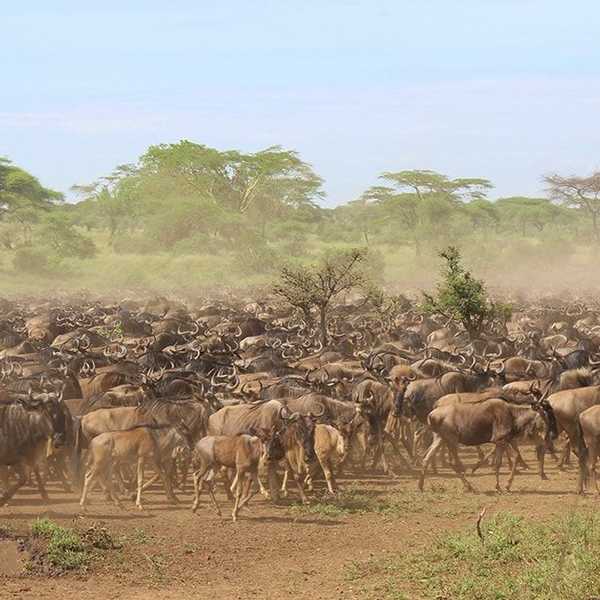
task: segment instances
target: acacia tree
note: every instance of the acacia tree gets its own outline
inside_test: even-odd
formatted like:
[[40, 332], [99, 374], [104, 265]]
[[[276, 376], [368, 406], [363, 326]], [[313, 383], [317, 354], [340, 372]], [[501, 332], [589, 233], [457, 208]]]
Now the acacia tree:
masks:
[[505, 322], [510, 318], [511, 311], [510, 306], [496, 303], [490, 300], [487, 295], [484, 281], [475, 278], [464, 268], [459, 250], [451, 246], [440, 252], [440, 257], [446, 261], [442, 271], [442, 281], [437, 285], [435, 295], [423, 292], [424, 301], [422, 307], [425, 312], [431, 314], [437, 314], [461, 323], [471, 338], [477, 338], [488, 325], [495, 319]]
[[324, 258], [320, 264], [309, 266], [293, 267], [285, 267], [281, 270], [279, 282], [273, 288], [273, 292], [293, 306], [301, 310], [308, 321], [312, 321], [311, 309], [316, 309], [318, 314], [321, 340], [324, 347], [329, 343], [328, 328], [328, 314], [333, 300], [342, 293], [352, 289], [364, 287], [368, 280], [361, 267], [367, 255], [366, 249], [355, 249]]
[[312, 202], [322, 196], [321, 186], [322, 180], [313, 172], [311, 167], [300, 159], [297, 153], [274, 146], [252, 154], [245, 154], [235, 150], [222, 151], [186, 140], [174, 144], [163, 144], [150, 147], [140, 160], [139, 174], [155, 186], [157, 180], [176, 182], [181, 188], [240, 213], [244, 213], [262, 198], [275, 195], [283, 204], [298, 205]]
[[109, 230], [111, 245], [115, 243], [117, 233], [130, 223], [137, 212], [140, 196], [139, 192], [140, 182], [134, 165], [124, 164], [116, 167], [110, 175], [103, 177], [88, 185], [75, 185], [70, 189], [81, 196], [83, 200], [77, 204], [77, 214], [73, 216], [75, 221], [89, 228], [92, 223], [104, 226]]
[[24, 243], [31, 244], [31, 234], [33, 225], [39, 222], [41, 216], [57, 204], [61, 203], [64, 199], [62, 194], [49, 189], [42, 186], [36, 177], [11, 163], [8, 159], [0, 157], [0, 220], [16, 223], [20, 226]]
[[384, 186], [375, 186], [366, 191], [362, 197], [368, 201], [373, 201], [381, 205], [384, 211], [393, 217], [399, 218], [409, 231], [413, 239], [416, 256], [420, 258], [422, 251], [422, 239], [424, 224], [428, 219], [425, 207], [428, 202], [435, 204], [434, 211], [437, 215], [462, 201], [476, 200], [485, 198], [486, 191], [492, 188], [492, 184], [487, 179], [477, 178], [464, 178], [450, 179], [445, 175], [429, 170], [407, 170], [396, 172], [385, 172], [379, 177], [392, 185]]
[[551, 198], [567, 207], [580, 209], [591, 218], [593, 235], [595, 243], [600, 242], [600, 171], [597, 171], [588, 177], [574, 176], [566, 177], [555, 174], [547, 176], [544, 179], [548, 186], [548, 190]]

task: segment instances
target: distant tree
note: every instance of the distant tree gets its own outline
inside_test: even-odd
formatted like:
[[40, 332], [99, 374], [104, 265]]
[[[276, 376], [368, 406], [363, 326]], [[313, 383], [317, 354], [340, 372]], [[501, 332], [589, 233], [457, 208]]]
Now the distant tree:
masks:
[[587, 177], [577, 176], [564, 177], [557, 174], [549, 175], [544, 178], [551, 198], [565, 206], [578, 209], [584, 212], [587, 216], [591, 218], [594, 241], [600, 243], [600, 170]]
[[280, 280], [273, 288], [273, 292], [293, 306], [303, 311], [307, 320], [312, 321], [311, 309], [317, 309], [319, 320], [318, 324], [324, 347], [329, 343], [328, 328], [328, 316], [332, 300], [344, 292], [365, 286], [368, 280], [361, 266], [367, 255], [366, 249], [354, 249], [347, 252], [343, 252], [324, 258], [318, 265], [295, 267], [284, 267], [280, 274]]
[[509, 224], [518, 228], [525, 238], [531, 228], [540, 233], [548, 226], [559, 221], [564, 214], [565, 209], [555, 205], [546, 198], [540, 198], [520, 197], [515, 197], [501, 198], [496, 201], [495, 205], [502, 219]]
[[111, 244], [115, 242], [117, 233], [129, 225], [137, 213], [140, 196], [139, 189], [140, 183], [134, 165], [124, 164], [117, 167], [110, 175], [103, 177], [89, 185], [75, 185], [70, 189], [82, 197], [82, 201], [78, 203], [76, 213], [73, 217], [74, 221], [90, 229], [93, 224], [107, 228], [109, 232]]
[[140, 160], [139, 175], [154, 186], [175, 186], [183, 192], [192, 193], [201, 198], [207, 199], [243, 214], [254, 204], [274, 198], [284, 204], [296, 206], [312, 203], [323, 196], [321, 189], [322, 181], [313, 171], [311, 167], [300, 159], [297, 153], [274, 146], [252, 154], [245, 154], [234, 150], [222, 151], [185, 140], [175, 144], [163, 144], [150, 147]]
[[425, 312], [431, 314], [438, 314], [447, 318], [460, 322], [472, 338], [478, 337], [487, 326], [491, 324], [494, 319], [500, 319], [503, 323], [509, 319], [511, 310], [509, 306], [492, 302], [487, 295], [484, 282], [475, 278], [464, 268], [459, 250], [451, 246], [440, 252], [440, 257], [446, 261], [442, 271], [442, 280], [437, 286], [435, 295], [423, 292], [424, 301], [422, 307]]
[[385, 172], [379, 177], [392, 185], [390, 186], [375, 186], [365, 192], [362, 197], [379, 203], [389, 215], [400, 219], [409, 232], [414, 243], [416, 256], [421, 257], [423, 240], [427, 227], [440, 224], [448, 216], [451, 209], [461, 201], [478, 200], [485, 198], [486, 191], [492, 188], [492, 184], [486, 179], [478, 178], [466, 178], [450, 179], [445, 175], [429, 170], [410, 170], [395, 172]]
[[44, 187], [40, 183], [37, 178], [26, 171], [12, 164], [8, 159], [0, 157], [0, 220], [18, 224], [22, 232], [23, 242], [27, 244], [31, 243], [32, 228], [40, 219], [44, 212], [48, 211], [54, 206], [63, 202], [64, 198], [62, 194]]
[[51, 247], [54, 252], [59, 259], [70, 257], [81, 258], [92, 258], [96, 253], [96, 248], [93, 241], [76, 230], [65, 215], [60, 213], [53, 213], [48, 216], [42, 230], [42, 238], [45, 244]]

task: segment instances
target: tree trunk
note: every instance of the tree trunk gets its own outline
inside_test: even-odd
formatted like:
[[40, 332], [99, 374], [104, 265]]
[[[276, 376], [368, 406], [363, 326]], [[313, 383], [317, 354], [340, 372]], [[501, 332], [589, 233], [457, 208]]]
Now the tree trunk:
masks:
[[322, 304], [319, 308], [319, 315], [320, 323], [319, 323], [321, 334], [321, 341], [324, 348], [328, 345], [327, 319], [327, 306]]
[[598, 229], [598, 214], [594, 211], [593, 210], [592, 214], [593, 232], [594, 240], [597, 245], [600, 240], [600, 235]]

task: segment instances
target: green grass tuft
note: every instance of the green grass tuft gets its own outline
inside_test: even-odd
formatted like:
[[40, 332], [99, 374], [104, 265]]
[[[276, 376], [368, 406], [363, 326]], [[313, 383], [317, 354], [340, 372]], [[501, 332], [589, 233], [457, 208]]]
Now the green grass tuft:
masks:
[[91, 557], [80, 537], [75, 531], [60, 526], [48, 519], [38, 519], [32, 524], [31, 529], [33, 536], [45, 538], [47, 540], [46, 557], [49, 563], [54, 567], [61, 570], [74, 570], [79, 569], [88, 565]]
[[[600, 516], [581, 513], [543, 523], [525, 519], [509, 513], [500, 513], [483, 525], [484, 544], [477, 536], [473, 527], [464, 532], [447, 534], [420, 552], [381, 560], [370, 561], [363, 565], [352, 563], [347, 568], [347, 579], [364, 582], [364, 596], [389, 600], [405, 596], [426, 599], [450, 598], [454, 600], [507, 600], [517, 598], [521, 600], [582, 600], [597, 597], [600, 593], [600, 570], [597, 565], [600, 554]], [[371, 578], [377, 582], [369, 586]]]

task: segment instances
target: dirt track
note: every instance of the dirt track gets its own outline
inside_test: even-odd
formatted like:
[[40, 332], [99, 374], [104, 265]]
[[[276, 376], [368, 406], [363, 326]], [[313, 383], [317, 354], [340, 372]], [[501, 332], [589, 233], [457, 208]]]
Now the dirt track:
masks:
[[[473, 527], [479, 510], [485, 506], [490, 514], [498, 510], [510, 510], [518, 514], [541, 518], [575, 508], [595, 506], [596, 498], [591, 495], [579, 499], [574, 493], [576, 471], [558, 472], [550, 459], [548, 473], [551, 481], [542, 482], [534, 472], [527, 471], [517, 476], [512, 494], [493, 493], [494, 479], [487, 468], [470, 478], [480, 493], [464, 495], [460, 482], [446, 469], [428, 479], [424, 494], [417, 493], [414, 476], [402, 475], [395, 479], [378, 476], [340, 481], [363, 498], [372, 499], [373, 505], [394, 498], [393, 510], [327, 516], [324, 511], [312, 514], [289, 506], [274, 506], [257, 496], [251, 505], [251, 512], [243, 511], [237, 524], [218, 518], [205, 498], [197, 515], [189, 511], [190, 493], [180, 494], [181, 505], [168, 506], [160, 489], [151, 490], [147, 497], [147, 510], [141, 514], [132, 507], [126, 513], [106, 504], [100, 494], [95, 494], [88, 514], [81, 518], [75, 496], [67, 494], [55, 486], [50, 486], [51, 503], [45, 506], [33, 490], [27, 489], [1, 510], [1, 524], [23, 532], [37, 516], [47, 516], [63, 525], [83, 527], [100, 522], [124, 543], [122, 549], [108, 552], [105, 560], [95, 561], [87, 574], [52, 578], [12, 574], [7, 563], [1, 576], [0, 597], [21, 598], [99, 599], [120, 598], [248, 598], [271, 599], [290, 597], [312, 599], [383, 597], [377, 591], [378, 582], [366, 576], [357, 579], [349, 575], [353, 566], [392, 553], [409, 553], [430, 542], [442, 531], [454, 528]], [[533, 471], [535, 462], [530, 452], [525, 454]], [[412, 598], [409, 586], [405, 593]]]

